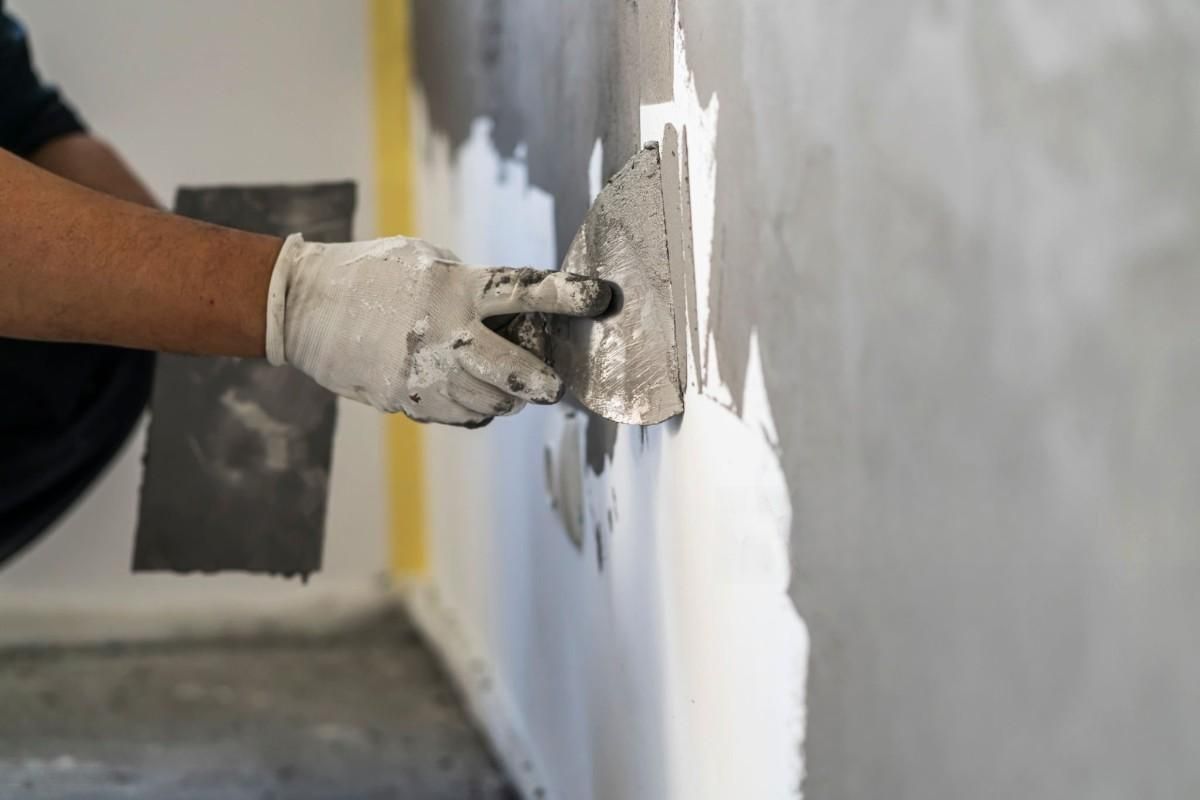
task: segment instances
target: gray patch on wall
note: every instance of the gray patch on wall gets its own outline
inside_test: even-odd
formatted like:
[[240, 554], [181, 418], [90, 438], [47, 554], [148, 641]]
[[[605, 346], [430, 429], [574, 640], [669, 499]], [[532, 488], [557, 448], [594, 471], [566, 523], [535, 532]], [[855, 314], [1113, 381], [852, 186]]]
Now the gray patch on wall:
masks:
[[[135, 571], [217, 572], [231, 570], [305, 576], [320, 569], [337, 398], [294, 369], [270, 367], [265, 361], [164, 355], [159, 358], [155, 376], [133, 564]], [[299, 231], [310, 241], [348, 241], [356, 197], [353, 183], [314, 186], [182, 189], [175, 200], [178, 213], [208, 222], [279, 236]]]

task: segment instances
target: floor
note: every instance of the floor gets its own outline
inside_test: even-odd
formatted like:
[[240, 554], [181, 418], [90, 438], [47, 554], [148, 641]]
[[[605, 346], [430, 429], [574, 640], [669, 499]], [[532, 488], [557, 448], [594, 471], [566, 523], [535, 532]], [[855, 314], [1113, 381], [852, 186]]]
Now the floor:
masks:
[[269, 800], [441, 800], [512, 800], [516, 797], [467, 719], [454, 691], [407, 621], [395, 614], [331, 637], [272, 636], [251, 640], [9, 651], [0, 651], [0, 798], [28, 800]]

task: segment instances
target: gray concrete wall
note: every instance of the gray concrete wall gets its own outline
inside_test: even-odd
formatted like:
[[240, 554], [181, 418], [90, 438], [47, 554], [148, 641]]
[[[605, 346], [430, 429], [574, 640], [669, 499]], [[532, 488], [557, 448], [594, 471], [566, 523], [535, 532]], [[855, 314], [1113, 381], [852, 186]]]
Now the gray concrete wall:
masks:
[[[1106, 797], [1181, 796], [1200, 790], [1200, 627], [1200, 331], [1200, 7], [1189, 0], [908, 0], [831, 3], [814, 0], [678, 0], [700, 102], [719, 96], [716, 204], [708, 324], [734, 404], [741, 396], [751, 330], [757, 333], [792, 504], [792, 597], [811, 634], [805, 796], [812, 798]], [[435, 130], [462, 144], [473, 118], [490, 115], [501, 153], [527, 143], [531, 182], [553, 195], [560, 251], [587, 209], [587, 161], [596, 137], [603, 139], [606, 174], [636, 150], [639, 104], [660, 100], [671, 47], [668, 0], [416, 1], [418, 73]], [[588, 440], [602, 447], [612, 430], [595, 421]]]

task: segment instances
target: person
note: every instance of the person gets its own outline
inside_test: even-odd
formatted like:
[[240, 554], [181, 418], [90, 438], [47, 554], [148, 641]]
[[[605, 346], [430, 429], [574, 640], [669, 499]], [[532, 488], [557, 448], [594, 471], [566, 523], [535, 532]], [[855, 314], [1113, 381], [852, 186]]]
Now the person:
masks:
[[527, 403], [551, 404], [562, 398], [563, 382], [545, 362], [490, 330], [485, 319], [525, 312], [593, 317], [611, 302], [604, 283], [561, 273], [464, 265], [448, 251], [418, 239], [399, 237], [345, 244], [310, 244], [297, 234], [284, 240], [205, 224], [166, 213], [114, 149], [92, 134], [59, 91], [43, 82], [34, 69], [27, 34], [0, 2], [0, 242], [0, 519], [0, 558], [49, 525], [104, 468], [133, 428], [148, 399], [153, 351], [256, 358], [296, 367], [333, 392], [416, 420], [474, 427], [519, 410]]

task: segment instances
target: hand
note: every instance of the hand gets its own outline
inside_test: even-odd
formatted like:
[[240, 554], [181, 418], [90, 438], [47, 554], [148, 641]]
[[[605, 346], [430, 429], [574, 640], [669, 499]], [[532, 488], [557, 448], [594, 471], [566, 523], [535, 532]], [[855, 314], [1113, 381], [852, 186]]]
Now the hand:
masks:
[[308, 244], [295, 234], [283, 245], [270, 280], [265, 352], [272, 363], [293, 365], [332, 391], [390, 413], [402, 411], [415, 420], [479, 427], [496, 416], [516, 413], [527, 402], [550, 404], [560, 400], [565, 387], [552, 369], [536, 357], [484, 326], [485, 318], [529, 312], [591, 317], [604, 311], [612, 300], [609, 287], [602, 282], [564, 273], [529, 269], [477, 268], [462, 263], [450, 253], [421, 240], [399, 237], [347, 244]]

